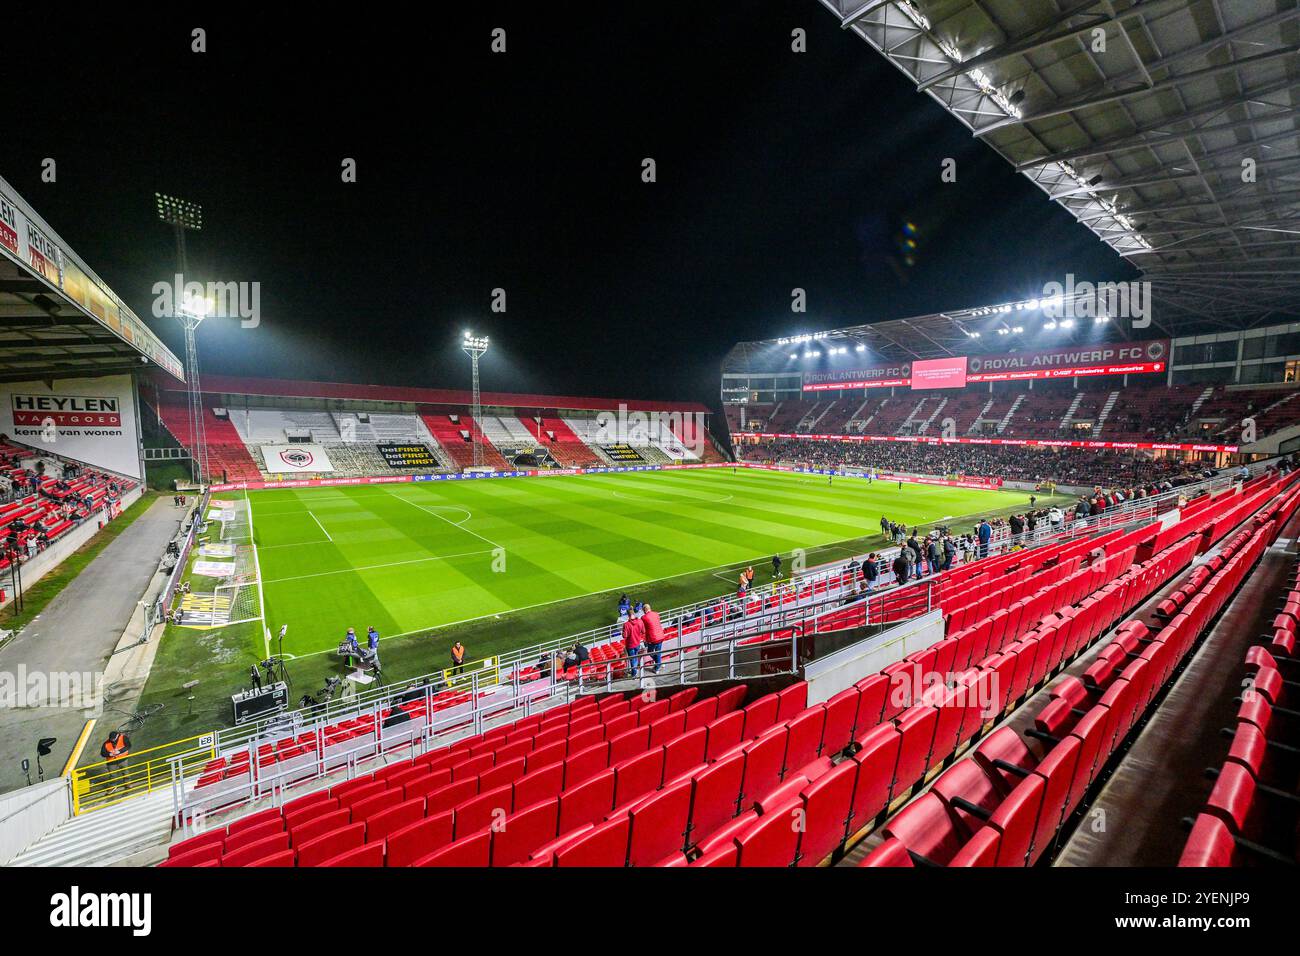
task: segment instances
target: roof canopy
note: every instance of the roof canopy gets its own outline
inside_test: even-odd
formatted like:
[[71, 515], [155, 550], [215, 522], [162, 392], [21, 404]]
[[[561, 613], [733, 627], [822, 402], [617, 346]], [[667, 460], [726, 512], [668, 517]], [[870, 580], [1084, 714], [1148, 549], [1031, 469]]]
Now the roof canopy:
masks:
[[1158, 318], [1174, 334], [1192, 334], [1287, 321], [1300, 313], [1300, 11], [1294, 2], [1263, 0], [820, 0], [856, 33], [1134, 266], [1152, 283]]

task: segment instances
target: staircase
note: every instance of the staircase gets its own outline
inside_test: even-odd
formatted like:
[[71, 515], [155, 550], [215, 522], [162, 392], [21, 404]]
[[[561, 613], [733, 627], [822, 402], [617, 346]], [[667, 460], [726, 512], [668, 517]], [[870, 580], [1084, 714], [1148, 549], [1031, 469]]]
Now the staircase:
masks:
[[934, 411], [924, 422], [918, 430], [919, 435], [928, 433], [929, 427], [940, 414], [942, 410], [948, 403], [949, 399], [945, 397], [939, 402]]
[[917, 418], [921, 413], [927, 400], [924, 396], [909, 413], [907, 417], [896, 432], [896, 434], [903, 434], [914, 433], [916, 429], [912, 429], [909, 433], [908, 428]]
[[796, 431], [801, 432], [810, 431], [819, 417], [817, 409], [821, 408], [821, 403], [815, 403], [811, 409], [800, 419], [796, 426]]
[[1023, 393], [1016, 397], [1007, 412], [999, 422], [996, 428], [996, 433], [1000, 435], [1004, 432], [1006, 428], [1013, 418], [1014, 414], [1027, 396]]
[[1194, 420], [1197, 412], [1204, 402], [1208, 400], [1212, 395], [1214, 391], [1214, 386], [1207, 386], [1192, 404], [1187, 417], [1188, 421]]
[[1094, 440], [1100, 437], [1104, 424], [1118, 400], [1120, 396], [1120, 390], [1114, 390], [1109, 395], [1106, 401], [1103, 405], [1092, 428], [1091, 436]]
[[967, 435], [976, 434], [980, 427], [980, 423], [984, 418], [995, 403], [995, 398], [990, 398], [988, 402], [984, 405], [976, 415], [966, 433]]
[[859, 417], [863, 410], [871, 400], [871, 396], [869, 394], [849, 417], [845, 427], [846, 433], [854, 423], [858, 423], [858, 429], [860, 433], [865, 430], [866, 426], [875, 415], [870, 416], [864, 421], [859, 422]]
[[1058, 428], [1062, 431], [1067, 430], [1084, 396], [1083, 392], [1077, 391], [1074, 398], [1060, 422]]
[[7, 865], [12, 867], [91, 866], [106, 866], [151, 847], [158, 847], [160, 858], [162, 848], [172, 836], [173, 796], [171, 786], [167, 786], [153, 792], [126, 800], [114, 805], [72, 817], [52, 830], [12, 859]]

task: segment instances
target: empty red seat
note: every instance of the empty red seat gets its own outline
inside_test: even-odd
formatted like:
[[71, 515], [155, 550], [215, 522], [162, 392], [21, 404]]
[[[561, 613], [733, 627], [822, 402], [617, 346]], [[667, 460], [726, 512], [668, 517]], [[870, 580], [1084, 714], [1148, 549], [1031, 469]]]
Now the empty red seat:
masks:
[[298, 866], [303, 867], [316, 866], [329, 859], [358, 846], [365, 842], [365, 823], [356, 823], [334, 829], [296, 847]]
[[691, 815], [686, 845], [689, 846], [710, 835], [718, 828], [737, 816], [745, 765], [744, 753], [737, 753], [713, 763], [692, 777]]
[[692, 780], [683, 780], [645, 798], [630, 809], [630, 836], [627, 863], [631, 866], [651, 866], [672, 852], [684, 850], [691, 812]]
[[603, 819], [613, 808], [615, 788], [615, 775], [613, 770], [606, 770], [573, 788], [567, 789], [559, 795], [560, 817], [558, 832], [562, 834], [584, 824], [590, 824]]
[[486, 867], [490, 865], [491, 831], [482, 830], [477, 833], [459, 840], [416, 861], [414, 865], [418, 867]]
[[626, 814], [598, 825], [577, 840], [555, 852], [555, 865], [562, 867], [619, 867], [626, 866], [630, 831], [630, 819]]
[[558, 836], [559, 800], [554, 798], [513, 813], [506, 821], [506, 825], [493, 833], [492, 846], [492, 866], [497, 867], [509, 866], [526, 861], [530, 853]]
[[445, 811], [422, 819], [392, 832], [386, 838], [386, 862], [389, 867], [413, 866], [416, 861], [450, 844], [453, 838], [453, 811]]

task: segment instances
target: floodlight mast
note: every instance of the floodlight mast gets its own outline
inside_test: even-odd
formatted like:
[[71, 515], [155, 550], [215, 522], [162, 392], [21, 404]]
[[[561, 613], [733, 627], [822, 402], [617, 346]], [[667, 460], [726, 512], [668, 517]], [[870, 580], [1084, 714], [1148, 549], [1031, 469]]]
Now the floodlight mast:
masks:
[[207, 479], [207, 453], [196, 335], [197, 328], [207, 313], [204, 303], [183, 301], [187, 263], [185, 235], [186, 231], [200, 231], [202, 227], [202, 209], [199, 205], [180, 198], [155, 192], [157, 214], [160, 220], [172, 227], [176, 244], [178, 288], [173, 290], [174, 316], [185, 329], [186, 377], [188, 406], [187, 410], [191, 444], [192, 479], [201, 487]]
[[471, 358], [472, 382], [472, 414], [474, 425], [471, 429], [472, 459], [473, 466], [478, 469], [482, 464], [482, 441], [481, 408], [479, 370], [479, 359], [488, 350], [489, 340], [487, 336], [476, 336], [466, 330], [462, 343], [462, 350]]

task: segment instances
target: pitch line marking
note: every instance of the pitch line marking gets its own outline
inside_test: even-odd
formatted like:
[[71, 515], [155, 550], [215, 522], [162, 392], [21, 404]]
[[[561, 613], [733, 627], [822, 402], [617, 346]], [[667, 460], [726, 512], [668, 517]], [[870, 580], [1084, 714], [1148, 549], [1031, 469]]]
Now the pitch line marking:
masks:
[[313, 519], [320, 529], [325, 535], [327, 539], [330, 543], [334, 543], [332, 537], [312, 511], [308, 511], [308, 513]]
[[365, 566], [340, 569], [268, 580], [264, 584], [272, 584], [339, 574], [356, 573], [372, 570], [449, 559], [464, 556], [493, 553], [493, 551], [484, 549], [479, 551], [465, 552], [447, 555], [439, 555], [416, 559]]
[[703, 504], [722, 503], [733, 499], [734, 495], [727, 495], [723, 497], [712, 499], [702, 499], [684, 495], [675, 497], [666, 497], [655, 495], [631, 495], [616, 491], [612, 491], [612, 496], [629, 500], [652, 501], [663, 503], [676, 503], [687, 504], [698, 503]]
[[493, 549], [500, 549], [502, 546], [480, 534], [430, 509], [436, 507], [455, 507], [453, 506], [425, 506], [417, 503], [403, 496], [394, 494], [394, 497], [400, 500], [469, 534], [492, 546]]

